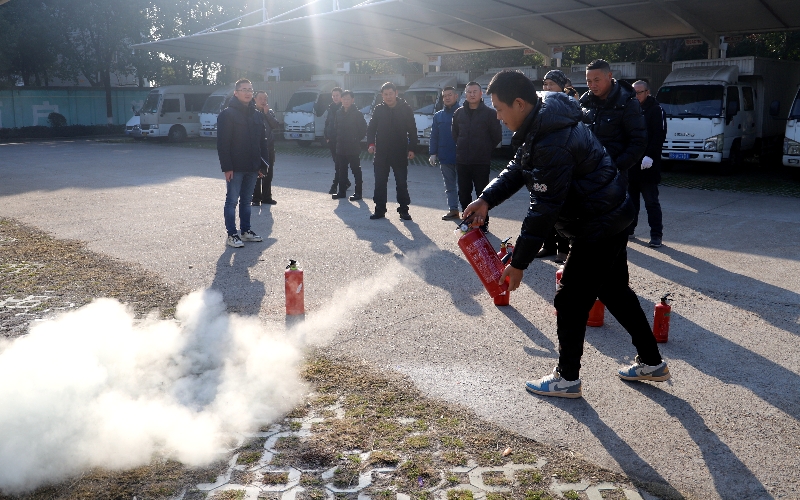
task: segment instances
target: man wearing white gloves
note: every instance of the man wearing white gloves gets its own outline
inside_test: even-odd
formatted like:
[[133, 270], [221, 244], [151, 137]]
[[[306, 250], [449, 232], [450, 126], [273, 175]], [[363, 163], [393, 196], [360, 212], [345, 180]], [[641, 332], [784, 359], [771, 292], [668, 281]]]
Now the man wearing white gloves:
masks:
[[444, 182], [449, 211], [442, 216], [442, 220], [449, 220], [458, 219], [460, 214], [458, 205], [459, 201], [458, 195], [456, 161], [456, 143], [452, 136], [452, 127], [453, 115], [457, 107], [458, 96], [454, 87], [448, 86], [442, 91], [443, 108], [434, 114], [429, 147], [430, 156], [429, 161], [431, 166], [440, 166]]
[[661, 153], [663, 143], [666, 137], [666, 116], [658, 102], [650, 93], [649, 85], [644, 81], [640, 80], [633, 84], [647, 126], [648, 140], [644, 155], [639, 167], [633, 166], [629, 171], [629, 194], [636, 210], [636, 216], [628, 229], [628, 234], [633, 236], [637, 224], [640, 205], [640, 194], [643, 198], [650, 228], [650, 237], [649, 246], [656, 248], [661, 246], [663, 234], [662, 213], [658, 197], [658, 185], [660, 181]]

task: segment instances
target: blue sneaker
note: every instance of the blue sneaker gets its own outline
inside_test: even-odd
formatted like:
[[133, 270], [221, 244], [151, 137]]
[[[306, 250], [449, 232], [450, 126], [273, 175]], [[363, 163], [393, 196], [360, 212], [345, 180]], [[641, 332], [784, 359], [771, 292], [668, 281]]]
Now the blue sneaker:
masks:
[[526, 382], [526, 390], [532, 393], [540, 395], [570, 398], [579, 398], [582, 396], [580, 379], [573, 381], [563, 380], [557, 366], [551, 374], [535, 381], [530, 381]]
[[639, 356], [637, 355], [632, 365], [619, 370], [618, 374], [621, 379], [631, 381], [649, 381], [662, 382], [671, 378], [670, 372], [665, 361], [655, 366], [647, 365], [641, 362]]

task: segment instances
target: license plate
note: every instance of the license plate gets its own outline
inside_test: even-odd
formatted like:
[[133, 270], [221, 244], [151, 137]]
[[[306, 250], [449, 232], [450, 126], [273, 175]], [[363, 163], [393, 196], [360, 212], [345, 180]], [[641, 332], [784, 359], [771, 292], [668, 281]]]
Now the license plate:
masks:
[[690, 154], [686, 153], [670, 152], [669, 154], [669, 158], [671, 159], [682, 160], [686, 160], [690, 159]]
[[293, 138], [301, 138], [302, 135], [299, 133], [290, 133], [290, 137]]

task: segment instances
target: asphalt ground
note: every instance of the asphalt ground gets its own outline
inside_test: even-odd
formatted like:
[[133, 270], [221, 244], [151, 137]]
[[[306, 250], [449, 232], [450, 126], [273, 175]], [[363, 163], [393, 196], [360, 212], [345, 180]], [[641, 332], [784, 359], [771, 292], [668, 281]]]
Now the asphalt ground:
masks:
[[[306, 308], [310, 313], [341, 297], [346, 286], [363, 283], [362, 294], [374, 295], [367, 306], [352, 308], [349, 323], [332, 334], [326, 350], [362, 358], [374, 366], [407, 375], [427, 395], [464, 405], [509, 429], [542, 442], [565, 447], [602, 466], [645, 481], [664, 482], [691, 498], [800, 498], [800, 424], [800, 319], [800, 200], [786, 196], [662, 187], [666, 246], [649, 249], [644, 212], [634, 241], [629, 246], [631, 283], [648, 315], [663, 292], [675, 294], [669, 343], [661, 345], [674, 377], [665, 384], [631, 384], [617, 380], [616, 368], [630, 362], [635, 353], [624, 330], [607, 313], [604, 327], [588, 329], [582, 373], [584, 396], [580, 401], [543, 398], [525, 393], [524, 380], [545, 375], [556, 364], [557, 344], [552, 304], [556, 266], [548, 260], [533, 262], [508, 308], [496, 308], [457, 248], [453, 224], [439, 220], [445, 206], [439, 170], [418, 164], [409, 169], [413, 223], [397, 219], [391, 186], [388, 219], [369, 221], [373, 180], [370, 165], [365, 162], [365, 202], [332, 201], [327, 193], [332, 175], [332, 161], [324, 156], [278, 153], [273, 193], [279, 205], [253, 209], [253, 229], [266, 240], [237, 249], [226, 248], [222, 211], [225, 189], [214, 150], [147, 144], [64, 141], [0, 145], [0, 213], [64, 238], [86, 241], [91, 250], [145, 266], [168, 282], [187, 288], [213, 287], [221, 291], [231, 311], [256, 315], [266, 324], [285, 322], [282, 272], [289, 258], [297, 259], [306, 272]], [[516, 235], [527, 206], [527, 193], [520, 192], [492, 212], [491, 242]], [[395, 281], [389, 292], [373, 290]]]

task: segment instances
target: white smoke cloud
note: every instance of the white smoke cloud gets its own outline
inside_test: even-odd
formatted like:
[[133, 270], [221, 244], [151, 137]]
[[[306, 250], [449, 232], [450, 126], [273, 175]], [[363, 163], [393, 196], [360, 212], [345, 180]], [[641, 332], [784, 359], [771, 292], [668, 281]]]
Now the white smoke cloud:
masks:
[[277, 328], [266, 329], [257, 318], [228, 314], [219, 292], [207, 290], [194, 292], [181, 299], [176, 310], [176, 320], [136, 319], [130, 310], [114, 299], [99, 299], [82, 308], [32, 326], [27, 336], [0, 343], [0, 493], [21, 493], [45, 484], [57, 483], [92, 467], [124, 469], [149, 463], [156, 451], [191, 466], [207, 465], [218, 457], [231, 433], [251, 431], [278, 418], [298, 404], [306, 391], [299, 372], [305, 345], [326, 343], [353, 311], [366, 305], [376, 294], [392, 290], [407, 267], [428, 254], [409, 255], [374, 276], [340, 290], [328, 304], [289, 329]]

